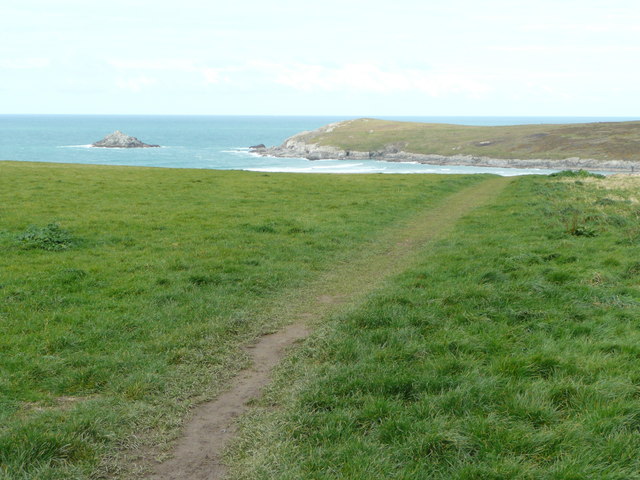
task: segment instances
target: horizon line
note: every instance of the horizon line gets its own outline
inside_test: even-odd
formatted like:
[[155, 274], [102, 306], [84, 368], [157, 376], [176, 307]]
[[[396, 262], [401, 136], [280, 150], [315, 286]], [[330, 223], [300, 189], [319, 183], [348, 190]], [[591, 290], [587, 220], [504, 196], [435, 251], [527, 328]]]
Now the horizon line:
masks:
[[548, 115], [538, 114], [529, 115], [525, 114], [484, 114], [480, 115], [476, 114], [413, 114], [409, 115], [397, 114], [367, 114], [363, 115], [331, 114], [201, 114], [179, 113], [0, 113], [0, 116], [161, 116], [206, 117], [322, 117], [368, 118], [392, 117], [415, 118], [435, 117], [444, 118], [487, 118], [593, 118], [638, 118], [640, 121], [640, 116], [633, 115], [607, 114], [552, 114]]

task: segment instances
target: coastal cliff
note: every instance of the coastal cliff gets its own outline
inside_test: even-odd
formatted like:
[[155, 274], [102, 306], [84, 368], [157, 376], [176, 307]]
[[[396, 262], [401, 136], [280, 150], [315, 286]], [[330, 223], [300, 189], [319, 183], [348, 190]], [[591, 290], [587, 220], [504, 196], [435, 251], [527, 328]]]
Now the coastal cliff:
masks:
[[313, 131], [299, 133], [285, 140], [282, 145], [273, 147], [255, 146], [250, 150], [264, 156], [303, 158], [311, 160], [333, 159], [344, 160], [379, 160], [393, 162], [410, 162], [439, 165], [456, 165], [510, 168], [583, 169], [618, 172], [640, 172], [640, 122], [622, 122], [558, 125], [530, 125], [499, 127], [475, 127], [441, 124], [422, 124], [410, 122], [394, 122], [370, 119], [358, 119], [330, 124]]

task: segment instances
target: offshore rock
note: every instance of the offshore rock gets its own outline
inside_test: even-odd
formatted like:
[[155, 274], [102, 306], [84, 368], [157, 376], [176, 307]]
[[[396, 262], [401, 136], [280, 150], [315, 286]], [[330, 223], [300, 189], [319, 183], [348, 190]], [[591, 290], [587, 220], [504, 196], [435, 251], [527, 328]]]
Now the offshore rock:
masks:
[[92, 144], [93, 147], [106, 148], [153, 148], [160, 147], [159, 145], [145, 144], [135, 137], [129, 136], [116, 129], [116, 131], [106, 136], [101, 140]]

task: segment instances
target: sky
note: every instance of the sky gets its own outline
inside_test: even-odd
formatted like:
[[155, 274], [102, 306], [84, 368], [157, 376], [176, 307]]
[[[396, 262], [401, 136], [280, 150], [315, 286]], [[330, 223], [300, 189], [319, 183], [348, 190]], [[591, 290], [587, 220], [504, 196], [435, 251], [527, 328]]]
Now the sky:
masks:
[[464, 115], [513, 116], [640, 116], [640, 2], [636, 0], [507, 0], [381, 0], [288, 0], [177, 0], [55, 0], [1, 0], [0, 13], [0, 114], [148, 114], [406, 116]]

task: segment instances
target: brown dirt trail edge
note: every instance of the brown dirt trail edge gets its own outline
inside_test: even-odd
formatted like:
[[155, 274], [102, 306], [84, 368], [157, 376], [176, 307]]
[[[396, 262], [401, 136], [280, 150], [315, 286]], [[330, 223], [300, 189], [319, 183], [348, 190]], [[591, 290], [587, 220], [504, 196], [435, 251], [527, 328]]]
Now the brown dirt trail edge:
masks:
[[347, 263], [338, 264], [335, 269], [305, 289], [307, 295], [292, 302], [286, 299], [273, 309], [271, 315], [278, 315], [289, 325], [276, 333], [263, 336], [254, 344], [246, 347], [253, 365], [237, 375], [227, 390], [212, 401], [202, 404], [196, 408], [175, 445], [171, 458], [156, 465], [148, 478], [154, 480], [217, 480], [225, 477], [226, 469], [221, 462], [222, 453], [237, 431], [235, 419], [249, 408], [249, 402], [259, 397], [262, 388], [269, 382], [271, 371], [281, 360], [287, 348], [306, 337], [310, 332], [309, 324], [342, 306], [352, 304], [381, 285], [382, 281], [405, 270], [425, 244], [442, 236], [454, 226], [457, 221], [475, 208], [489, 203], [496, 198], [509, 182], [510, 178], [501, 177], [489, 179], [445, 197], [439, 204], [415, 216], [401, 226], [396, 225], [381, 236], [380, 241]]

